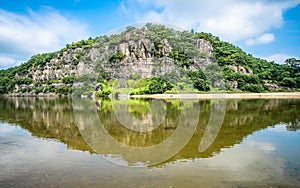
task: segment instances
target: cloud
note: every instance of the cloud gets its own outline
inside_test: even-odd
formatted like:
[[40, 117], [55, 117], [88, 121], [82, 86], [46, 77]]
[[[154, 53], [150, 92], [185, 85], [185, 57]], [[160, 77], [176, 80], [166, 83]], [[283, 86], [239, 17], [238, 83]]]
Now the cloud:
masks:
[[[0, 54], [8, 54], [9, 57], [18, 56], [29, 57], [37, 53], [41, 53], [58, 50], [68, 43], [86, 38], [90, 35], [86, 25], [74, 19], [66, 17], [56, 10], [49, 7], [42, 7], [42, 9], [38, 11], [28, 10], [27, 14], [17, 14], [0, 9]], [[2, 57], [2, 62], [10, 63], [14, 64], [12, 59]]]
[[273, 42], [275, 39], [275, 37], [273, 33], [266, 33], [262, 35], [253, 39], [253, 38], [246, 40], [246, 45], [251, 46], [259, 44], [265, 44]]
[[0, 68], [3, 67], [8, 67], [13, 65], [17, 63], [18, 62], [14, 59], [10, 57], [1, 57], [0, 55]]
[[1, 54], [0, 52], [0, 70], [3, 69], [9, 68], [10, 67], [19, 65], [27, 60], [27, 59], [23, 58], [25, 57], [19, 56], [12, 56], [8, 54]]
[[123, 8], [126, 7], [126, 13], [130, 12], [134, 16], [137, 21], [157, 21], [169, 23], [188, 29], [194, 28], [198, 31], [202, 31], [209, 32], [231, 42], [234, 42], [259, 36], [274, 28], [279, 28], [284, 24], [283, 14], [286, 9], [293, 7], [300, 3], [300, 0], [273, 1], [269, 0], [255, 0], [251, 1], [243, 0], [229, 0], [225, 1], [213, 0], [207, 1], [201, 0], [197, 1], [191, 0], [128, 0], [123, 3]]
[[265, 152], [272, 152], [276, 151], [276, 148], [272, 143], [259, 141], [251, 140], [250, 140], [246, 142], [247, 145], [251, 147], [256, 149], [257, 150], [261, 150]]
[[270, 174], [278, 178], [282, 178], [284, 174], [284, 160], [280, 158], [272, 156], [272, 153], [276, 152], [277, 150], [276, 146], [269, 142], [247, 139], [241, 144], [229, 149], [230, 150], [225, 150], [211, 160], [212, 159], [202, 161], [203, 165], [205, 165], [205, 168], [210, 167], [210, 168], [214, 167], [223, 170], [223, 174], [230, 176], [236, 180], [241, 181], [253, 181], [264, 180], [269, 177]]
[[299, 59], [298, 57], [292, 56], [287, 54], [281, 53], [276, 53], [278, 54], [273, 54], [267, 57], [262, 58], [265, 59], [269, 61], [273, 61], [280, 64], [284, 64], [284, 63], [286, 59], [294, 57], [294, 58]]

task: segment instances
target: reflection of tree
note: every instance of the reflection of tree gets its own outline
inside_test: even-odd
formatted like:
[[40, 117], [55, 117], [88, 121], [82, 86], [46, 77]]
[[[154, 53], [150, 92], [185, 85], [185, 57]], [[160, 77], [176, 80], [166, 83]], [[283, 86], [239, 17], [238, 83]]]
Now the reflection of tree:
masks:
[[74, 119], [72, 105], [71, 100], [64, 99], [58, 98], [9, 98], [5, 99], [0, 99], [0, 119], [16, 124], [29, 131], [35, 137], [54, 139], [66, 144], [71, 148], [79, 150], [93, 152], [91, 148], [87, 145], [81, 136], [77, 126], [76, 125]]
[[[300, 100], [294, 99], [269, 100], [263, 99], [258, 100], [250, 99], [248, 100], [227, 100], [226, 111], [222, 127], [213, 143], [208, 149], [203, 152], [198, 152], [198, 147], [206, 129], [211, 111], [211, 107], [213, 103], [218, 103], [218, 100], [204, 100], [196, 101], [188, 100], [181, 105], [179, 100], [168, 100], [164, 101], [166, 108], [166, 117], [162, 124], [150, 132], [137, 132], [130, 130], [122, 125], [115, 116], [112, 105], [112, 101], [106, 100], [99, 101], [96, 106], [99, 117], [108, 133], [115, 139], [124, 144], [132, 146], [145, 147], [160, 143], [170, 137], [176, 129], [181, 115], [189, 118], [189, 114], [181, 114], [182, 108], [192, 108], [196, 105], [200, 105], [200, 114], [198, 126], [193, 136], [189, 142], [184, 148], [165, 163], [180, 159], [207, 158], [220, 152], [222, 148], [227, 148], [242, 142], [244, 138], [255, 132], [280, 123], [288, 124], [287, 129], [291, 131], [295, 131], [300, 129], [299, 116], [300, 118]], [[68, 145], [68, 147], [75, 149], [93, 152], [83, 139], [74, 119], [73, 110], [71, 100], [55, 98], [9, 98], [0, 100], [0, 120], [16, 124], [29, 131], [36, 137], [55, 139]], [[150, 102], [146, 100], [133, 100], [129, 102], [129, 111], [133, 113], [138, 118], [143, 118], [146, 114], [152, 110], [159, 112], [161, 107], [157, 106], [151, 107]], [[186, 124], [191, 120], [185, 117]], [[113, 154], [121, 154], [115, 150]], [[129, 161], [134, 159], [127, 158], [123, 158]], [[118, 101], [121, 105], [124, 101]], [[134, 156], [126, 155], [129, 158]]]
[[262, 99], [258, 100], [252, 99], [247, 100], [227, 100], [227, 107], [223, 123], [219, 133], [213, 144], [205, 151], [201, 153], [198, 152], [197, 148], [206, 128], [211, 110], [210, 108], [212, 101], [210, 100], [206, 100], [200, 101], [201, 105], [201, 112], [198, 126], [195, 134], [185, 148], [168, 161], [172, 161], [182, 159], [207, 158], [217, 154], [224, 148], [228, 148], [240, 143], [249, 135], [255, 132], [280, 123], [289, 123], [295, 121], [300, 115], [300, 100], [294, 99], [270, 100], [266, 100]]
[[286, 126], [287, 130], [291, 131], [295, 131], [300, 130], [300, 122], [298, 118], [297, 120], [293, 122], [289, 122], [291, 123]]
[[129, 109], [128, 109], [132, 115], [138, 119], [144, 120], [142, 119], [149, 119], [147, 118], [150, 111], [150, 105], [149, 101], [143, 100], [128, 100], [129, 105]]
[[[162, 103], [158, 102], [154, 103], [149, 100], [142, 100], [132, 99], [128, 101], [121, 100], [112, 102], [107, 100], [102, 101], [102, 108], [98, 110], [98, 115], [109, 134], [119, 141], [127, 145], [135, 146], [140, 147], [144, 147], [157, 144], [168, 138], [173, 132], [175, 128], [176, 130], [179, 114], [180, 116], [180, 111], [175, 104], [175, 106], [172, 104], [177, 102], [177, 101]], [[138, 118], [143, 125], [143, 120], [147, 122], [144, 123], [151, 125], [152, 122], [155, 126], [161, 119], [160, 115], [166, 112], [166, 116], [164, 121], [155, 129], [153, 131], [143, 132], [136, 131], [129, 129], [124, 124], [131, 122], [125, 109], [121, 108], [124, 104], [128, 105], [128, 111], [133, 114], [134, 117]], [[112, 105], [117, 105], [119, 108], [113, 108]], [[135, 121], [131, 121], [132, 125], [136, 125]], [[116, 114], [119, 114], [117, 119]], [[164, 112], [163, 108], [166, 108]]]

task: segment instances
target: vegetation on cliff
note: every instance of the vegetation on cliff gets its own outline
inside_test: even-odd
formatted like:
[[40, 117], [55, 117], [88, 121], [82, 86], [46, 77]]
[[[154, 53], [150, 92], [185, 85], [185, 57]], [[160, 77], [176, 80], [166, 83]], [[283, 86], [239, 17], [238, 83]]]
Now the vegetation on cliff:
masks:
[[246, 54], [243, 50], [208, 33], [196, 33], [192, 31], [178, 31], [162, 25], [146, 24], [143, 28], [128, 27], [122, 33], [92, 38], [67, 45], [61, 50], [56, 52], [36, 55], [26, 62], [19, 66], [0, 71], [0, 93], [29, 94], [49, 93], [64, 94], [74, 93], [78, 95], [90, 95], [94, 93], [100, 96], [108, 95], [114, 90], [118, 92], [126, 91], [132, 94], [147, 94], [182, 91], [198, 91], [221, 90], [255, 92], [296, 90], [300, 89], [300, 60], [293, 58], [286, 60], [285, 64], [278, 64], [254, 57], [250, 54]]

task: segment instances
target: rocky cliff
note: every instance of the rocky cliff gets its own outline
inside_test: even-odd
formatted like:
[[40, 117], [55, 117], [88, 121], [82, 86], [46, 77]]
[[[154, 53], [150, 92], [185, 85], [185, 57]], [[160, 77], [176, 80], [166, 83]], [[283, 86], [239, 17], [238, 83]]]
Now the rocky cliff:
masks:
[[[273, 62], [268, 62], [245, 53], [239, 48], [206, 33], [195, 33], [187, 31], [179, 31], [160, 25], [147, 24], [141, 28], [128, 27], [121, 33], [87, 39], [70, 44], [58, 52], [35, 55], [27, 62], [17, 67], [6, 70], [0, 71], [0, 93], [8, 93], [12, 95], [40, 95], [71, 94], [73, 85], [100, 92], [104, 87], [111, 87], [114, 83], [107, 83], [106, 81], [118, 80], [124, 82], [122, 87], [145, 88], [141, 91], [136, 93], [150, 93], [149, 88], [156, 88], [168, 84], [165, 88], [153, 92], [164, 92], [170, 88], [191, 90], [192, 89], [203, 91], [216, 88], [226, 90], [259, 92], [275, 90], [299, 88], [300, 79], [299, 74], [300, 69], [296, 66], [278, 65]], [[148, 82], [142, 80], [142, 86], [138, 79], [150, 79], [154, 77], [159, 78], [163, 76], [163, 80], [154, 79], [154, 87], [152, 81]], [[164, 80], [167, 76], [171, 80]]]
[[[151, 40], [147, 31], [142, 29], [134, 29], [120, 35], [118, 40], [113, 42], [109, 40], [101, 44], [96, 42], [88, 46], [76, 46], [76, 44], [70, 45], [58, 52], [50, 61], [46, 62], [45, 67], [33, 66], [29, 69], [29, 74], [21, 76], [16, 74], [15, 78], [27, 77], [30, 75], [34, 83], [41, 83], [39, 84], [16, 84], [12, 93], [17, 94], [28, 90], [33, 95], [41, 91], [40, 94], [49, 92], [55, 92], [55, 89], [65, 87], [72, 87], [72, 83], [66, 83], [63, 79], [73, 75], [77, 77], [84, 75], [91, 75], [98, 74], [99, 67], [108, 73], [109, 77], [124, 80], [129, 80], [131, 75], [138, 75], [142, 78], [150, 78], [154, 76], [160, 76], [167, 73], [180, 71], [180, 66], [176, 61], [175, 57], [171, 57], [171, 53], [185, 53], [173, 47], [167, 38], [163, 38], [159, 40]], [[198, 70], [212, 63], [213, 55], [213, 48], [211, 42], [201, 39], [197, 39], [193, 41], [193, 45], [189, 47], [196, 51], [197, 56], [191, 58], [191, 55], [185, 54], [192, 62], [188, 69], [191, 70]]]

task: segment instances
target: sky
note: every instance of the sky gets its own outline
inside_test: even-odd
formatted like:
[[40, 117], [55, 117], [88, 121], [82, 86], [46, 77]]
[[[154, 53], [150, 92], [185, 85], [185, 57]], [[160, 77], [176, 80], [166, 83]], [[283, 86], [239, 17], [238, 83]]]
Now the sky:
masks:
[[27, 61], [30, 57], [38, 53], [57, 51], [66, 46], [66, 44], [93, 37], [108, 34], [117, 29], [138, 23], [153, 22], [170, 24], [183, 29], [208, 32], [243, 49], [244, 51], [257, 57], [281, 63], [288, 58], [300, 58], [300, 0], [228, 0], [224, 1], [218, 0], [114, 0], [108, 1], [98, 0], [14, 0], [0, 0], [0, 69], [15, 66]]

